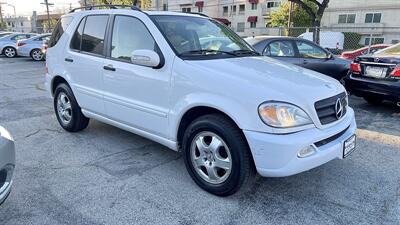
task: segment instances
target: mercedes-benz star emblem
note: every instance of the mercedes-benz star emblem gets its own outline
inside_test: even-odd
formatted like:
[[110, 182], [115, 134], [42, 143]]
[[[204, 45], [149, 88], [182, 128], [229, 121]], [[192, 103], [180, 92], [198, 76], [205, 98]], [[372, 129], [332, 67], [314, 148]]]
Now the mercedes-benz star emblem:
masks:
[[338, 98], [336, 102], [335, 108], [336, 118], [339, 119], [343, 116], [343, 106], [340, 98]]

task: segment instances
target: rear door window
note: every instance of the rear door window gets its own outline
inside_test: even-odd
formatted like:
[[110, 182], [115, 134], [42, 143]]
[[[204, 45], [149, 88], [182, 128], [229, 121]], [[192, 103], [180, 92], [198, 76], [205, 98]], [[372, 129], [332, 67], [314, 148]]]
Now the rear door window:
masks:
[[106, 28], [107, 27], [108, 17], [107, 15], [93, 15], [87, 17], [82, 36], [81, 51], [98, 55], [103, 55], [104, 53], [104, 40]]
[[274, 41], [267, 45], [266, 49], [265, 50], [264, 55], [275, 57], [294, 57], [295, 55], [294, 47], [293, 46], [291, 41]]
[[49, 42], [48, 45], [49, 48], [55, 46], [65, 31], [72, 21], [73, 19], [73, 17], [69, 16], [65, 17], [62, 17], [57, 24], [52, 34]]
[[83, 29], [85, 25], [86, 17], [84, 17], [81, 21], [73, 36], [70, 44], [70, 48], [74, 50], [80, 51], [81, 47], [81, 43], [82, 39]]

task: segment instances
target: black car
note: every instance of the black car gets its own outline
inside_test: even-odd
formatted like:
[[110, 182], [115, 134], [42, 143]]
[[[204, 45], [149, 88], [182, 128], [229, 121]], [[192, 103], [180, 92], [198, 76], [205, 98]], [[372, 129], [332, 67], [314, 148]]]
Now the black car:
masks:
[[363, 98], [371, 104], [378, 104], [385, 100], [396, 102], [399, 107], [400, 105], [400, 43], [382, 50], [381, 50], [370, 56], [361, 56], [355, 59], [351, 66], [349, 75], [345, 78], [346, 88], [349, 92]]
[[286, 37], [255, 36], [244, 39], [255, 48], [260, 54], [271, 57], [297, 65], [309, 69], [328, 75], [338, 80], [343, 81], [343, 79], [348, 73], [351, 61], [334, 56], [329, 51], [310, 41], [300, 38]]

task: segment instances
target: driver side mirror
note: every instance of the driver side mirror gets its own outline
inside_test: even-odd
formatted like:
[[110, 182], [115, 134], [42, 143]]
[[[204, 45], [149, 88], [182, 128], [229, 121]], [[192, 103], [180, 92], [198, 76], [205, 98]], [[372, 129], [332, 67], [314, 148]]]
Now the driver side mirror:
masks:
[[263, 54], [263, 56], [271, 56], [271, 53], [270, 48], [271, 47], [267, 46], [264, 51]]
[[328, 53], [327, 56], [327, 58], [325, 59], [329, 60], [334, 59], [334, 57], [332, 53]]
[[131, 55], [131, 60], [132, 64], [144, 66], [149, 67], [153, 67], [151, 68], [157, 67], [159, 66], [161, 61], [160, 57], [156, 52], [151, 50], [147, 50], [143, 49], [144, 50], [134, 50]]

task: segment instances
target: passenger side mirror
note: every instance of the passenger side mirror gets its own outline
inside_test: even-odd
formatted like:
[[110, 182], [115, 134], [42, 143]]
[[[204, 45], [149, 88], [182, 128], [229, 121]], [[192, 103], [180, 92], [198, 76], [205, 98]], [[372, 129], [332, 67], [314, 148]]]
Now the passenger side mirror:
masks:
[[329, 53], [327, 54], [327, 58], [325, 59], [329, 60], [334, 59], [334, 58], [333, 54]]
[[267, 46], [264, 51], [263, 54], [265, 56], [271, 56], [271, 53], [270, 48], [271, 47]]
[[159, 66], [160, 62], [160, 56], [154, 51], [150, 50], [146, 50], [142, 49], [144, 50], [136, 50], [132, 52], [131, 57], [131, 61], [133, 64], [138, 65], [150, 67], [155, 67]]

